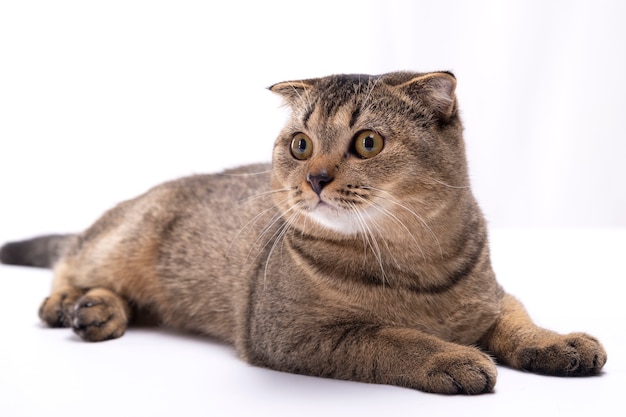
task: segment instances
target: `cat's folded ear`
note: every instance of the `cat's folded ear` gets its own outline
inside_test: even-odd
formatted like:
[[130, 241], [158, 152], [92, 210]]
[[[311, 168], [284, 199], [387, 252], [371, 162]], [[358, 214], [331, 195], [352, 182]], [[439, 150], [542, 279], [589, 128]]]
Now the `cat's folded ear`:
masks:
[[300, 102], [306, 100], [309, 95], [310, 90], [314, 88], [314, 84], [315, 80], [301, 80], [297, 81], [287, 81], [278, 83], [271, 86], [267, 89], [283, 97], [288, 105], [294, 107]]
[[457, 103], [455, 94], [456, 82], [454, 75], [448, 72], [437, 72], [418, 75], [408, 81], [396, 86], [403, 91], [413, 99], [425, 100], [435, 111], [439, 116], [448, 119], [456, 113], [457, 107]]

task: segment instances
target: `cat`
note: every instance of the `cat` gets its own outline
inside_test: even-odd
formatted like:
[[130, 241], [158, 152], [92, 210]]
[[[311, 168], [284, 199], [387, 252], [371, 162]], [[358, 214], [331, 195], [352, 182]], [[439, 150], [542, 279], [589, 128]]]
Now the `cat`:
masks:
[[117, 205], [81, 234], [44, 236], [4, 245], [0, 251], [2, 263], [54, 268], [52, 291], [38, 313], [50, 327], [70, 327], [85, 341], [100, 341], [122, 337], [136, 311], [151, 311], [162, 325], [219, 338], [233, 345], [239, 356], [250, 364], [293, 373], [406, 387], [434, 393], [473, 394], [492, 392], [496, 381], [496, 361], [509, 367], [548, 375], [579, 376], [600, 374], [608, 356], [599, 341], [584, 333], [560, 334], [535, 326], [520, 302], [503, 290], [492, 271], [485, 220], [471, 191], [455, 89], [457, 80], [450, 72], [396, 72], [380, 75], [339, 75], [274, 84], [268, 89], [283, 97], [292, 114], [274, 144], [272, 163], [246, 166], [211, 175], [197, 175], [165, 183], [136, 198]]

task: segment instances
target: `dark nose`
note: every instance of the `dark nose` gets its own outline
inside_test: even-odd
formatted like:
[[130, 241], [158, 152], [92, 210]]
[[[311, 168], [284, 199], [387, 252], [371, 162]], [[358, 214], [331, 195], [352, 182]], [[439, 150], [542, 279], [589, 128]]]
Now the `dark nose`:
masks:
[[324, 187], [335, 178], [325, 170], [321, 170], [321, 171], [313, 173], [309, 172], [306, 178], [310, 184], [313, 190], [319, 195]]

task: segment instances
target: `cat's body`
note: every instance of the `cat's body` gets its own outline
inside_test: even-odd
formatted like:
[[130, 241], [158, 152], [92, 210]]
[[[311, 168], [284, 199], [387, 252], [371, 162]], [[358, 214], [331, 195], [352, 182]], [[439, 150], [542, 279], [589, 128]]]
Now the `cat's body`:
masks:
[[217, 337], [235, 345], [239, 354], [252, 364], [285, 371], [368, 382], [393, 384], [442, 393], [478, 393], [492, 391], [497, 376], [493, 360], [482, 351], [513, 367], [557, 375], [598, 375], [607, 357], [597, 340], [582, 333], [563, 336], [534, 326], [518, 302], [501, 289], [490, 266], [486, 224], [469, 188], [462, 133], [451, 73], [394, 73], [381, 76], [338, 76], [277, 84], [270, 89], [283, 96], [292, 107], [293, 116], [275, 143], [273, 165], [256, 165], [213, 175], [200, 175], [166, 183], [107, 212], [96, 224], [80, 235], [44, 237], [3, 246], [2, 262], [55, 267], [52, 295], [41, 306], [40, 315], [50, 326], [71, 327], [85, 340], [98, 341], [122, 336], [135, 309], [148, 309], [165, 325]]

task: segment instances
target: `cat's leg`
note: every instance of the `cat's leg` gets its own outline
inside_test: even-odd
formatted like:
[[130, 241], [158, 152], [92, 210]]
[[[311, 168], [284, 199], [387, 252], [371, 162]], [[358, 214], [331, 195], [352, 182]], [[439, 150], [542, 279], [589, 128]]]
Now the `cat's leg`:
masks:
[[95, 288], [88, 290], [81, 289], [73, 285], [73, 277], [65, 263], [55, 270], [51, 295], [44, 300], [39, 311], [40, 318], [51, 327], [71, 327], [83, 339], [89, 341], [99, 341], [111, 339], [122, 336], [127, 328], [130, 315], [130, 308], [127, 302], [118, 295], [111, 291], [103, 288]]
[[[367, 358], [373, 361], [371, 382], [403, 386], [434, 393], [451, 394], [478, 394], [492, 392], [496, 382], [497, 372], [493, 360], [477, 348], [446, 342], [438, 338], [413, 329], [387, 328], [380, 331], [372, 341], [375, 356]], [[347, 363], [350, 364], [352, 354], [348, 352]], [[349, 367], [356, 365], [352, 363]]]
[[499, 362], [514, 368], [543, 374], [565, 376], [582, 376], [599, 374], [607, 359], [607, 355], [602, 345], [593, 337], [583, 333], [574, 333], [563, 335], [536, 326], [529, 317], [521, 303], [511, 296], [506, 294], [502, 302], [502, 313], [494, 327], [484, 336], [481, 343], [483, 347], [493, 354]]
[[42, 303], [39, 310], [39, 318], [51, 327], [71, 327], [71, 323], [73, 315], [74, 307], [79, 298], [83, 295], [84, 292], [74, 287], [69, 286], [60, 289], [51, 293]]
[[68, 274], [61, 272], [56, 272], [53, 280], [51, 294], [42, 303], [39, 310], [39, 316], [49, 327], [71, 327], [72, 318], [75, 304], [84, 293], [84, 291], [76, 287], [72, 283]]
[[[491, 392], [495, 385], [497, 373], [495, 365], [491, 358], [476, 348], [447, 342], [415, 329], [386, 327], [349, 321], [322, 326], [307, 324], [302, 333], [283, 329], [284, 333], [278, 329], [268, 329], [255, 341], [243, 341], [249, 350], [243, 355], [250, 363], [287, 372], [372, 383], [402, 386], [429, 392], [447, 394], [478, 394]], [[284, 341], [266, 339], [267, 335]], [[300, 327], [292, 323], [292, 329]]]
[[74, 307], [71, 325], [74, 331], [83, 339], [87, 341], [101, 341], [113, 339], [121, 337], [127, 329], [130, 317], [130, 308], [128, 302], [115, 293], [107, 289], [101, 288], [95, 288], [86, 292], [76, 303]]

